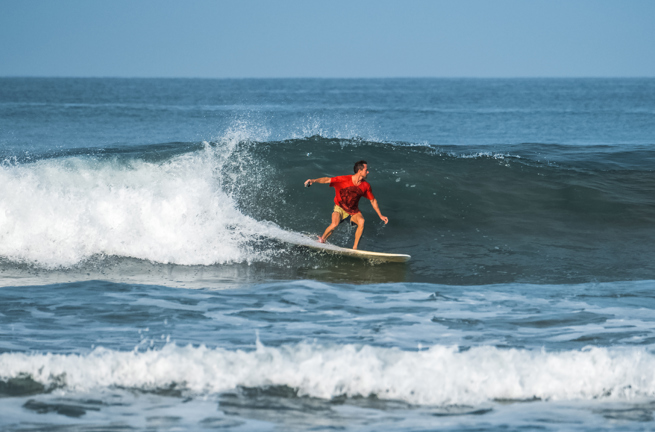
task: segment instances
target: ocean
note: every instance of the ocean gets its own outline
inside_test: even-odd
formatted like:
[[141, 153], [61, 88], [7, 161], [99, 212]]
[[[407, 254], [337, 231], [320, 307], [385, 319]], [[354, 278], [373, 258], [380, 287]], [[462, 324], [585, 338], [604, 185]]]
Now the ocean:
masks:
[[[234, 79], [0, 78], [0, 429], [10, 431], [120, 431], [149, 430], [542, 431], [653, 430], [655, 422], [655, 79]], [[349, 174], [360, 159], [368, 161], [372, 190], [389, 224], [383, 224], [365, 198], [359, 203], [366, 221], [360, 249], [413, 255], [408, 263], [382, 263], [324, 253], [301, 245], [329, 225], [335, 191], [325, 185], [303, 188], [305, 179]], [[343, 223], [329, 241], [351, 248], [355, 229]]]

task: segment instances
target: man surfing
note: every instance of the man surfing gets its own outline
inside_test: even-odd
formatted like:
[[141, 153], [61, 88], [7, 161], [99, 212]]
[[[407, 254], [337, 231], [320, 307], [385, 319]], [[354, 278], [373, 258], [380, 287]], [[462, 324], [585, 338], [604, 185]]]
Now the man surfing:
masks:
[[372, 206], [380, 218], [386, 225], [389, 219], [381, 214], [377, 201], [372, 193], [371, 185], [365, 179], [369, 173], [366, 161], [362, 160], [355, 163], [354, 168], [355, 175], [347, 175], [335, 177], [325, 177], [314, 179], [309, 179], [304, 183], [305, 187], [310, 187], [313, 183], [326, 184], [335, 188], [335, 204], [332, 216], [332, 222], [327, 228], [322, 236], [318, 237], [319, 242], [324, 243], [330, 236], [339, 224], [350, 217], [351, 222], [357, 225], [353, 249], [357, 250], [359, 241], [362, 235], [365, 221], [358, 207], [359, 200], [363, 196], [370, 200]]

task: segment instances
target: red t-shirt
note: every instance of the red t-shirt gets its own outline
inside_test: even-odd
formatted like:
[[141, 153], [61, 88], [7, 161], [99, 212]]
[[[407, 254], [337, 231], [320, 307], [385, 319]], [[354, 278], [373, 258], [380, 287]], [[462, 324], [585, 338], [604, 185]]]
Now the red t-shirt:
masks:
[[359, 200], [363, 196], [370, 200], [374, 199], [371, 187], [369, 183], [363, 180], [359, 185], [354, 185], [352, 179], [352, 175], [346, 175], [331, 178], [329, 186], [335, 188], [335, 197], [334, 202], [342, 208], [348, 213], [352, 215], [359, 213], [358, 204]]

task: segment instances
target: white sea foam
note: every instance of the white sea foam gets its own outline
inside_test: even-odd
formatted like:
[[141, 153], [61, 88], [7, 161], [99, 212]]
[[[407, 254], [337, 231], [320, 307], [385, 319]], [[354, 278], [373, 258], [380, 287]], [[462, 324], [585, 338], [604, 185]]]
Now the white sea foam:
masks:
[[[87, 157], [72, 157], [43, 160], [26, 164], [7, 164], [0, 166], [0, 257], [14, 261], [31, 263], [48, 268], [72, 266], [96, 254], [131, 257], [164, 263], [211, 265], [215, 263], [246, 262], [265, 259], [265, 254], [248, 246], [253, 238], [278, 236], [286, 234], [273, 224], [257, 221], [240, 212], [232, 195], [222, 188], [221, 173], [237, 143], [243, 139], [240, 129], [236, 127], [233, 135], [216, 146], [205, 145], [204, 150], [178, 155], [162, 162], [148, 162], [143, 160], [95, 159]], [[247, 172], [250, 167], [246, 166], [241, 171]]]
[[437, 346], [417, 352], [367, 346], [344, 345], [327, 347], [302, 343], [297, 345], [276, 348], [259, 345], [254, 352], [234, 351], [168, 344], [163, 349], [144, 352], [122, 352], [99, 348], [86, 355], [66, 355], [7, 353], [0, 355], [0, 378], [4, 380], [27, 375], [46, 385], [63, 382], [68, 391], [84, 391], [115, 386], [148, 390], [166, 388], [175, 383], [196, 394], [210, 394], [232, 390], [239, 386], [257, 387], [275, 385], [285, 385], [297, 389], [297, 394], [328, 399], [339, 395], [358, 396], [375, 395], [380, 398], [430, 405], [477, 404], [495, 400], [523, 400], [537, 398], [548, 400], [586, 400], [598, 398], [618, 400], [655, 396], [655, 355], [641, 348], [617, 349], [595, 348], [579, 351], [550, 352], [479, 347], [460, 353], [456, 347]]
[[521, 157], [517, 155], [513, 155], [508, 153], [496, 153], [488, 151], [484, 152], [480, 151], [479, 152], [465, 153], [458, 153], [450, 151], [446, 154], [449, 156], [462, 159], [483, 159], [481, 158], [490, 159], [500, 160], [511, 159], [521, 159]]

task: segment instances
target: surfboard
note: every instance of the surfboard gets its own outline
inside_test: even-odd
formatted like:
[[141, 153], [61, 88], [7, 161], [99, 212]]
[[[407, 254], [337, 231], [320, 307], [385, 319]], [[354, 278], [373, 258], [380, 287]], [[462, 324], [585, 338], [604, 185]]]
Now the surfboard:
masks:
[[389, 262], [407, 262], [412, 257], [406, 254], [402, 254], [378, 252], [359, 250], [344, 248], [327, 243], [320, 243], [316, 241], [304, 242], [301, 245], [314, 249], [334, 254], [376, 261]]

